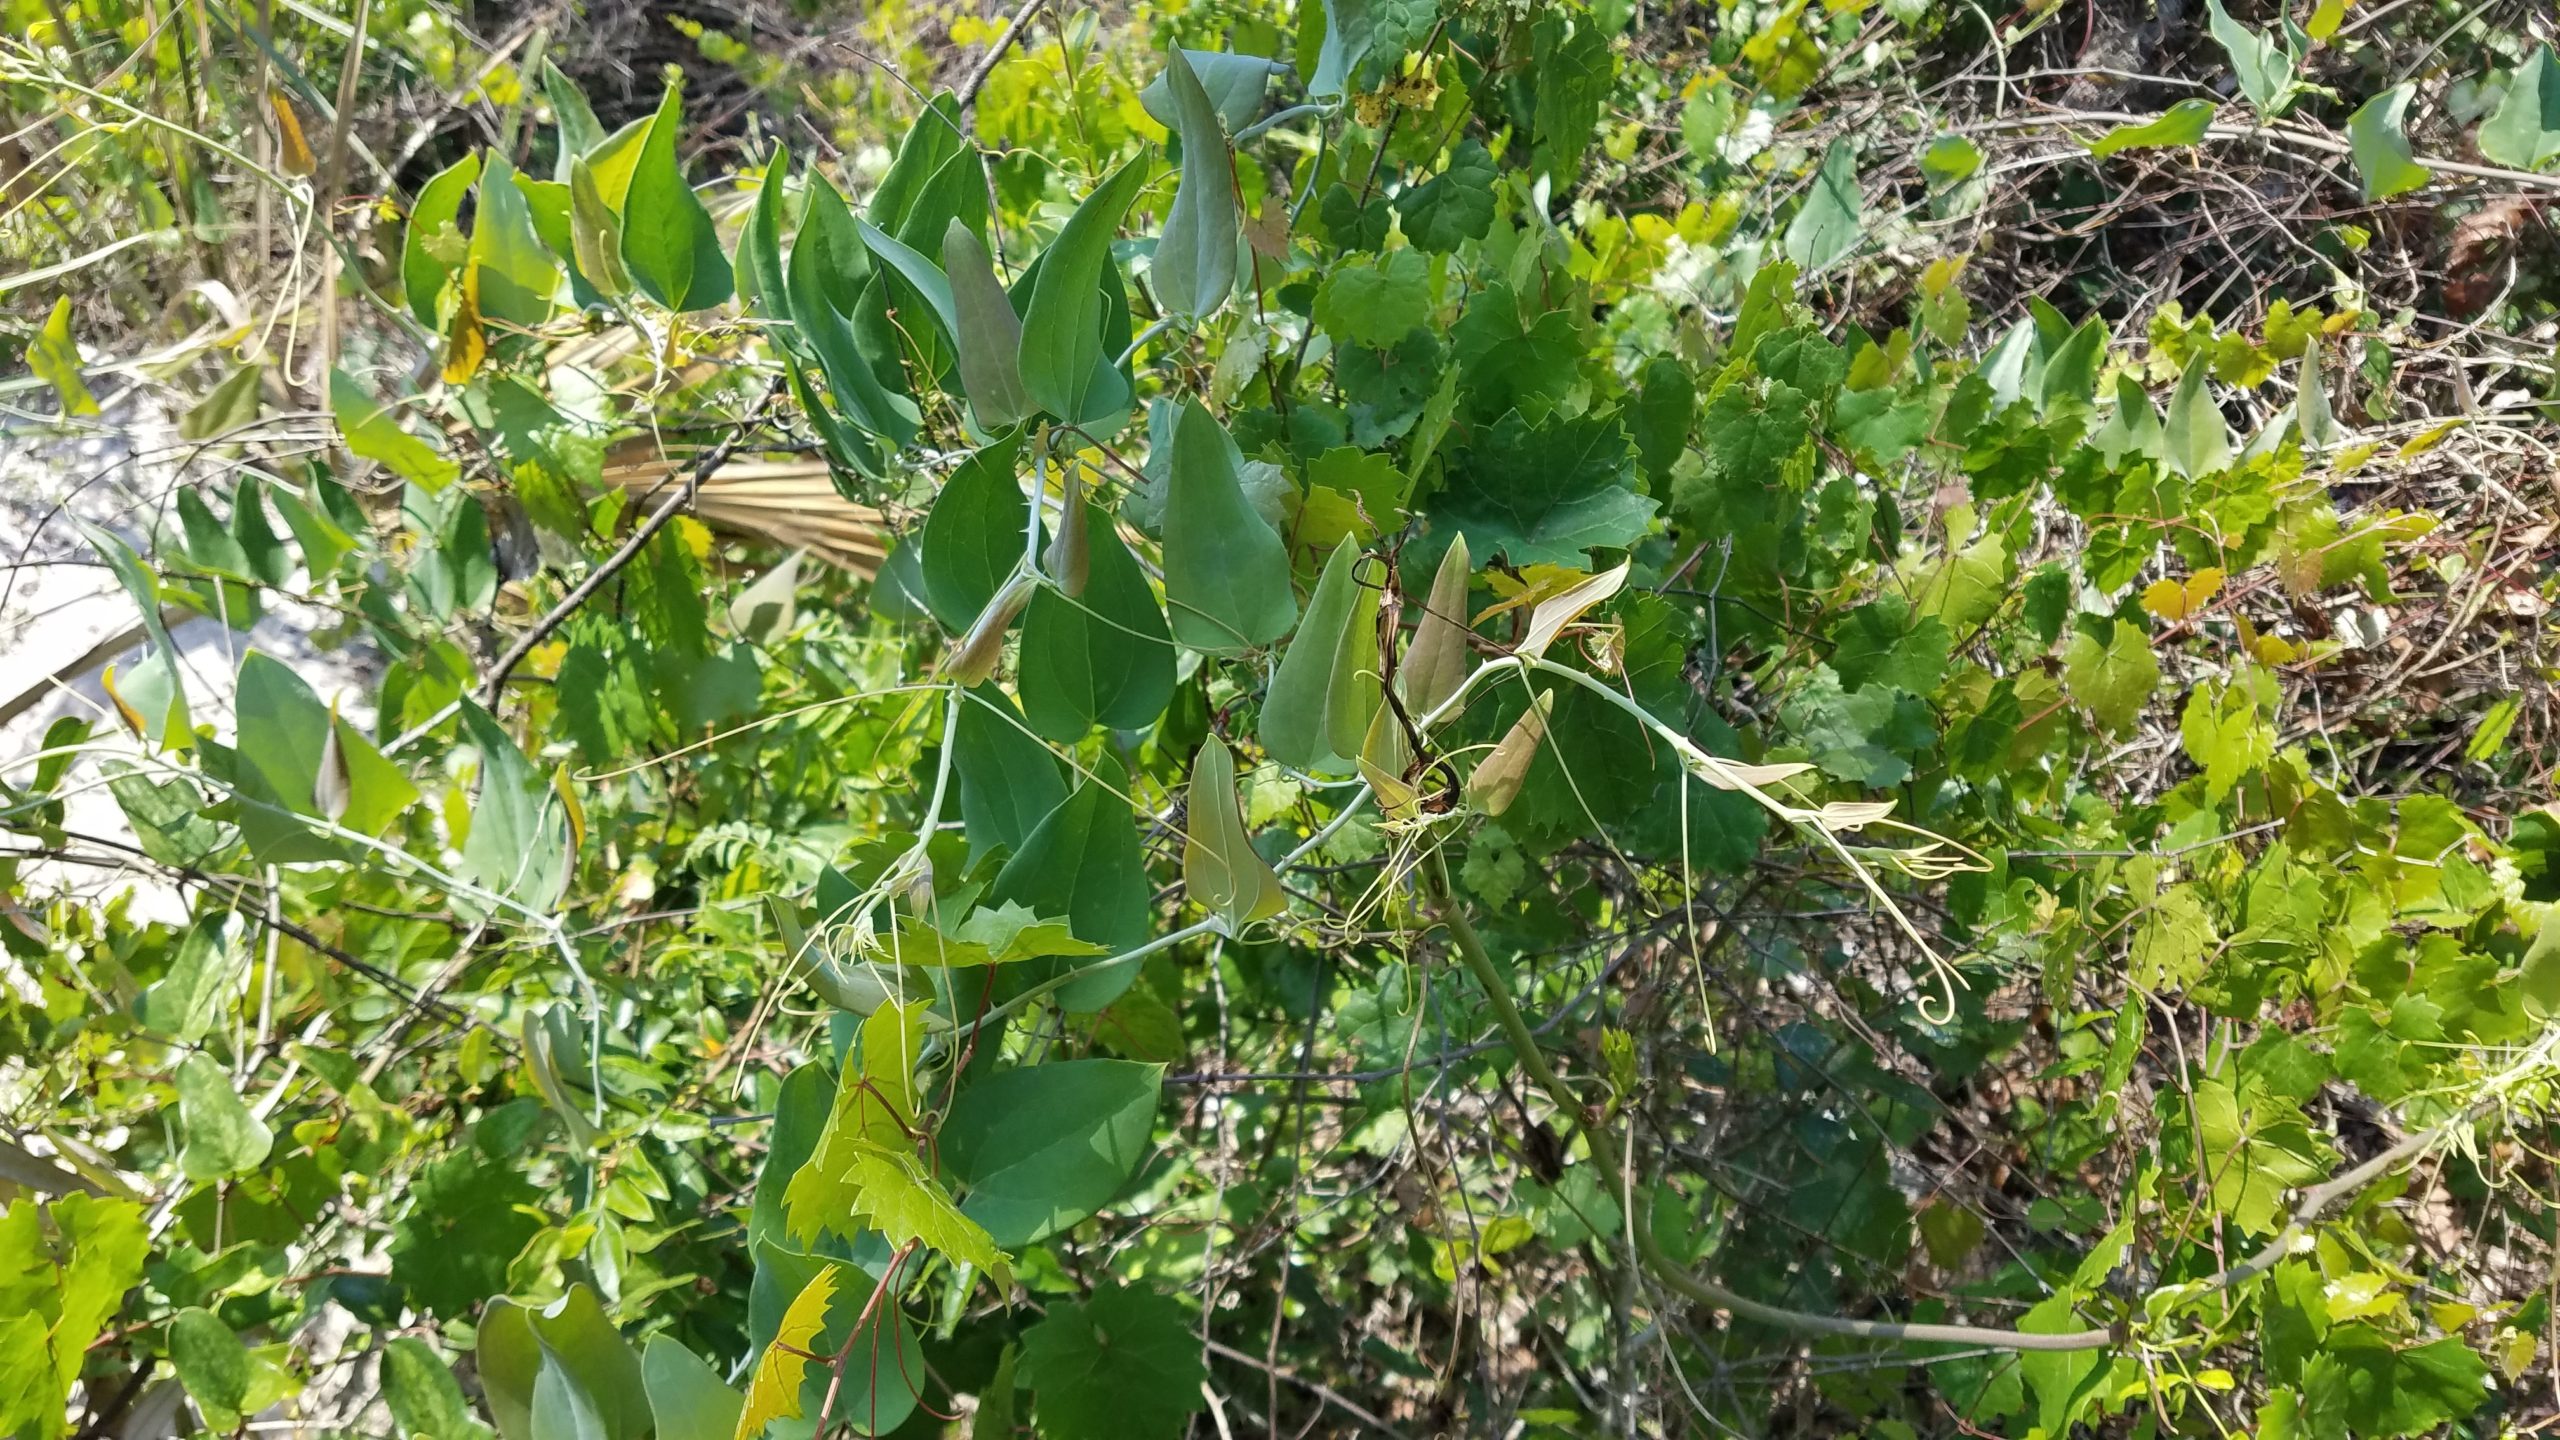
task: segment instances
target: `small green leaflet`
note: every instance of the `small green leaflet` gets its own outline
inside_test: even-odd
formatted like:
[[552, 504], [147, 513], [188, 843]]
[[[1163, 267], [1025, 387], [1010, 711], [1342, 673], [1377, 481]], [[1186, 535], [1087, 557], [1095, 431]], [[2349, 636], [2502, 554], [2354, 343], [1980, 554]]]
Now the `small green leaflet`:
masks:
[[1104, 315], [1102, 268], [1111, 263], [1110, 242], [1146, 175], [1143, 158], [1126, 162], [1082, 203], [1043, 255], [1024, 323], [1020, 369], [1025, 392], [1033, 402], [1059, 420], [1078, 425], [1116, 424], [1129, 410], [1132, 397], [1128, 380], [1116, 367], [1116, 357], [1104, 354], [1100, 333]]
[[1169, 50], [1164, 74], [1175, 111], [1183, 158], [1177, 190], [1157, 244], [1150, 272], [1156, 295], [1169, 313], [1196, 321], [1211, 315], [1223, 304], [1233, 284], [1240, 222], [1231, 151], [1217, 110], [1181, 49]]
[[1805, 200], [1784, 234], [1781, 249], [1786, 258], [1808, 273], [1820, 272], [1854, 253], [1865, 240], [1862, 201], [1857, 172], [1857, 147], [1853, 140], [1845, 136], [1831, 144]]
[[2432, 179], [2432, 172], [2415, 161], [2405, 130], [2405, 111], [2416, 90], [2413, 83], [2404, 83], [2370, 98], [2351, 115], [2348, 126], [2352, 153], [2367, 199], [2380, 200], [2418, 188]]
[[1035, 916], [1027, 907], [1013, 902], [975, 909], [955, 930], [946, 934], [924, 920], [904, 916], [885, 943], [888, 958], [902, 965], [942, 968], [978, 968], [1052, 956], [1092, 956], [1108, 953], [1104, 947], [1076, 939], [1065, 920]]
[[1164, 524], [1164, 583], [1174, 636], [1184, 644], [1209, 654], [1234, 654], [1272, 642], [1288, 632], [1298, 615], [1286, 545], [1243, 495], [1234, 445], [1218, 422], [1195, 401], [1186, 401], [1175, 428]]
[[1248, 926], [1283, 912], [1288, 898], [1271, 866], [1254, 849], [1237, 801], [1233, 758], [1222, 740], [1212, 736], [1196, 752], [1190, 774], [1183, 855], [1184, 888], [1192, 901], [1220, 918], [1229, 934], [1239, 934]]
[[1979, 170], [1983, 159], [1977, 146], [1963, 135], [1949, 134], [1936, 137], [1921, 156], [1921, 168], [1934, 186], [1952, 186], [1969, 178]]
[[727, 301], [735, 291], [734, 275], [708, 211], [685, 180], [676, 154], [683, 127], [680, 84], [669, 83], [643, 140], [622, 199], [622, 257], [635, 283], [653, 299], [676, 311], [707, 309]]
[[2103, 159], [2129, 149], [2192, 146], [2202, 141], [2219, 108], [2210, 101], [2192, 98], [2180, 101], [2147, 123], [2118, 125], [2094, 141], [2086, 142], [2091, 155]]
[[63, 416], [95, 416], [101, 410], [85, 383], [78, 348], [69, 331], [71, 304], [68, 294], [58, 298], [45, 321], [24, 354], [31, 373], [52, 386], [61, 401]]
[[2495, 163], [2523, 170], [2537, 170], [2560, 155], [2560, 56], [2546, 43], [2518, 66], [2496, 111], [2480, 126], [2475, 140], [2482, 154]]

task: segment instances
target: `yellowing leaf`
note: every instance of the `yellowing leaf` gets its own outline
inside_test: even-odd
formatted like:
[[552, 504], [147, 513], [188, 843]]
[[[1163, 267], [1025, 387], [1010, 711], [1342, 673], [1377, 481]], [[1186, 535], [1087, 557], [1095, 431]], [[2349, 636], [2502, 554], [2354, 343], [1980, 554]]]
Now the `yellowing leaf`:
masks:
[[79, 351], [70, 334], [70, 301], [68, 295], [58, 298], [44, 325], [24, 353], [31, 373], [52, 386], [61, 400], [63, 416], [98, 415], [99, 406], [84, 382]]
[[787, 1307], [773, 1339], [759, 1359], [732, 1440], [754, 1440], [772, 1420], [800, 1417], [802, 1384], [810, 1358], [807, 1348], [823, 1329], [836, 1284], [837, 1267], [829, 1263], [814, 1276]]
[[1539, 657], [1561, 632], [1591, 609], [1605, 602], [1619, 590], [1629, 573], [1632, 561], [1626, 561], [1609, 571], [1585, 579], [1537, 606], [1518, 648], [1518, 653], [1532, 658]]
[[478, 304], [481, 266], [474, 264], [466, 268], [455, 311], [447, 331], [441, 378], [448, 385], [463, 385], [475, 375], [485, 359], [488, 348]]
[[270, 86], [268, 99], [277, 124], [282, 166], [288, 174], [301, 177], [311, 176], [317, 168], [316, 160], [297, 115], [290, 102], [280, 89]]
[[2142, 602], [2144, 609], [2165, 621], [2176, 622], [2190, 619], [2203, 611], [2222, 586], [2225, 576], [2219, 567], [2207, 567], [2196, 572], [2183, 582], [2168, 577], [2155, 581], [2143, 591]]
[[2453, 433], [2463, 427], [2466, 422], [2458, 418], [2439, 423], [2402, 445], [2396, 452], [2396, 458], [2407, 459], [2417, 457], [2435, 448]]
[[893, 1150], [870, 1144], [855, 1145], [843, 1178], [853, 1191], [855, 1213], [867, 1220], [896, 1248], [915, 1242], [952, 1260], [967, 1263], [994, 1278], [1001, 1287], [1010, 1283], [1010, 1257], [998, 1249], [987, 1229], [961, 1212], [946, 1189], [925, 1170], [910, 1148]]

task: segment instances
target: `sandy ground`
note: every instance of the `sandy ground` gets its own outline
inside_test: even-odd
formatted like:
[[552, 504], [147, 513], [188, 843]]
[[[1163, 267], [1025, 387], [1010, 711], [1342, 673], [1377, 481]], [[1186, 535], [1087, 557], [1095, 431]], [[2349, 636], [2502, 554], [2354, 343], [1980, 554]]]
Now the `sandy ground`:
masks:
[[[183, 480], [174, 467], [181, 448], [171, 417], [127, 400], [71, 435], [49, 426], [0, 425], [0, 638], [0, 703], [35, 690], [33, 707], [0, 726], [0, 765], [19, 781], [49, 726], [64, 715], [90, 718], [101, 756], [134, 749], [106, 700], [100, 677], [107, 662], [128, 670], [146, 653], [141, 644], [81, 663], [99, 643], [128, 631], [140, 618], [137, 605], [87, 544], [74, 520], [111, 530], [149, 557], [155, 535], [172, 524], [170, 500]], [[359, 724], [369, 724], [372, 694], [362, 653], [317, 651], [308, 638], [321, 617], [307, 608], [274, 597], [256, 625], [244, 631], [200, 616], [173, 626], [192, 718], [227, 737], [233, 729], [233, 681], [240, 658], [253, 648], [285, 661]], [[99, 902], [131, 886], [138, 915], [169, 920], [185, 913], [176, 894], [138, 874], [88, 870], [66, 873], [29, 872], [32, 889], [49, 890], [59, 881]], [[131, 833], [118, 806], [98, 783], [98, 764], [84, 759], [67, 781], [66, 829], [79, 834], [127, 840]]]

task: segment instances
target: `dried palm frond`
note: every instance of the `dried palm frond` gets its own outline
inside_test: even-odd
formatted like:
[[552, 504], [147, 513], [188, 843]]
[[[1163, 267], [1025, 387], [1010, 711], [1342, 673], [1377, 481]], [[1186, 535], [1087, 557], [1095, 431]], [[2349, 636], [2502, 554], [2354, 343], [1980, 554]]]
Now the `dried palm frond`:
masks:
[[[866, 579], [875, 577], [887, 554], [888, 537], [878, 510], [846, 500], [836, 491], [823, 460], [773, 461], [732, 459], [702, 480], [693, 509], [694, 516], [716, 529], [802, 550]], [[663, 493], [663, 486], [682, 483], [690, 457], [679, 455], [611, 460], [602, 478], [637, 498]]]

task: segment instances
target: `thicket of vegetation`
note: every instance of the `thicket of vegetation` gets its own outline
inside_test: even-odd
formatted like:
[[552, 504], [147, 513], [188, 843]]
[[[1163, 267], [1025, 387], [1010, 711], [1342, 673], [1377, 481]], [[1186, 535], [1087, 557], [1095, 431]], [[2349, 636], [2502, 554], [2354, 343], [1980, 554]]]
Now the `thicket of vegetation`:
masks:
[[11, 674], [0, 795], [0, 1434], [719, 1440], [873, 1434], [1164, 1440], [1180, 1435], [2520, 1436], [2560, 1417], [2553, 1115], [2560, 1087], [2560, 813], [2552, 810], [2560, 62], [2545, 0], [1722, 0], [1144, 0], [1118, 7], [397, 0], [0, 0], [0, 306], [26, 370], [0, 385], [25, 572], [94, 567], [134, 627], [57, 674]]

